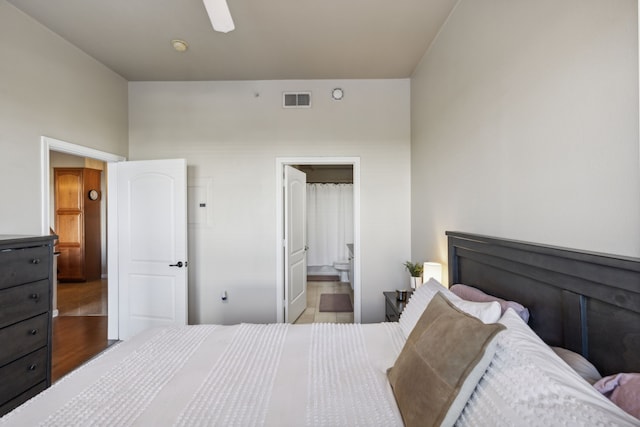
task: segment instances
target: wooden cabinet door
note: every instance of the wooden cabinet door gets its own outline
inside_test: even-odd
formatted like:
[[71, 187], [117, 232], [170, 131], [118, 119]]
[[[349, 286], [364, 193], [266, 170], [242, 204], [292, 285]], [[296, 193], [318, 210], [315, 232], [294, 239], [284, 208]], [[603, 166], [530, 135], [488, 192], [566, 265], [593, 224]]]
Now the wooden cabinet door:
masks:
[[87, 168], [54, 168], [55, 198], [55, 232], [59, 237], [58, 250], [60, 254], [58, 261], [58, 279], [62, 281], [75, 281], [98, 280], [101, 275], [101, 243], [100, 210], [101, 196], [96, 200], [90, 200], [87, 193], [92, 189], [100, 191], [101, 171]]
[[82, 213], [83, 207], [82, 203], [83, 177], [82, 169], [76, 168], [56, 168], [54, 172], [55, 188], [55, 230], [59, 237], [58, 249], [60, 253], [58, 260], [58, 280], [85, 281], [83, 268], [84, 262], [83, 252], [84, 228]]

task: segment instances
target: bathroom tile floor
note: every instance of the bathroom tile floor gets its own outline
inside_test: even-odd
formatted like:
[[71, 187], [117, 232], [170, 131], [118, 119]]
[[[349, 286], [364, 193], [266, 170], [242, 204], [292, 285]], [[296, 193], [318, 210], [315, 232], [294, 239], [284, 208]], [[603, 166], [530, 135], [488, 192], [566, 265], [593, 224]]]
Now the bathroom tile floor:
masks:
[[354, 312], [319, 312], [320, 295], [324, 293], [345, 293], [349, 294], [353, 305], [353, 292], [349, 283], [343, 282], [319, 282], [307, 281], [307, 307], [298, 319], [293, 324], [324, 323], [353, 323], [354, 319]]

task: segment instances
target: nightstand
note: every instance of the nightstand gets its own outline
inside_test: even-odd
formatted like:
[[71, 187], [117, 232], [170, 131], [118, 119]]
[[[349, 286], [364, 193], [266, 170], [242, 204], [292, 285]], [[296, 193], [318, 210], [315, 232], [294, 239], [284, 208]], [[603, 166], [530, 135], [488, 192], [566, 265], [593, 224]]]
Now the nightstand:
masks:
[[390, 292], [383, 292], [385, 299], [385, 320], [392, 322], [397, 322], [409, 299], [411, 297], [412, 291], [407, 291], [407, 297], [406, 301], [397, 301], [396, 294], [395, 290]]

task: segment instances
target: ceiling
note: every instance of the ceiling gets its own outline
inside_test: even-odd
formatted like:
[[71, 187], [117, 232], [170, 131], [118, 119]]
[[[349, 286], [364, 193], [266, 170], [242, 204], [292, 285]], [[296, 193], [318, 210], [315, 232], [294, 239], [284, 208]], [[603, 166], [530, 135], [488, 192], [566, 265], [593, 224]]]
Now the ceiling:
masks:
[[[226, 34], [213, 31], [202, 0], [6, 0], [16, 7], [130, 81], [249, 80], [300, 79], [337, 79], [406, 78], [410, 76], [443, 23], [459, 0], [227, 0], [237, 29]], [[182, 39], [188, 43], [189, 49], [183, 53], [176, 52], [171, 45], [172, 39]]]

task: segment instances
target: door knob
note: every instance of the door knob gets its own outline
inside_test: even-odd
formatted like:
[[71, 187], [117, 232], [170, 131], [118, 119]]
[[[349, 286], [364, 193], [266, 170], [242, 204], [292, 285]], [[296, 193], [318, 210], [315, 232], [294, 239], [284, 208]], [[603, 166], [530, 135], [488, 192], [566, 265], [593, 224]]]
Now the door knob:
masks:
[[175, 264], [168, 265], [172, 267], [176, 267], [180, 268], [183, 267], [183, 262], [181, 261], [179, 261]]

